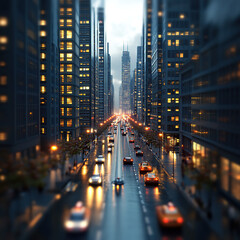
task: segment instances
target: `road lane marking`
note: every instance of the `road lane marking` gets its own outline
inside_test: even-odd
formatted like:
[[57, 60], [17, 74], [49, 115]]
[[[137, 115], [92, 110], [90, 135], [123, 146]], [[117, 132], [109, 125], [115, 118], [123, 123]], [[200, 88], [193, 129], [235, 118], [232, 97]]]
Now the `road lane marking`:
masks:
[[139, 193], [140, 196], [142, 194], [140, 190]]
[[98, 229], [96, 236], [96, 240], [100, 240], [101, 238], [102, 232], [99, 230]]
[[141, 199], [141, 204], [144, 205], [144, 201], [142, 200]]
[[145, 206], [141, 207], [143, 208], [143, 212], [146, 213], [147, 213], [147, 210]]
[[154, 235], [153, 234], [152, 228], [148, 225], [147, 229], [149, 237], [150, 236]]
[[102, 210], [106, 209], [105, 208], [105, 201], [102, 206]]
[[150, 222], [148, 217], [145, 217], [145, 220], [146, 224], [149, 224]]

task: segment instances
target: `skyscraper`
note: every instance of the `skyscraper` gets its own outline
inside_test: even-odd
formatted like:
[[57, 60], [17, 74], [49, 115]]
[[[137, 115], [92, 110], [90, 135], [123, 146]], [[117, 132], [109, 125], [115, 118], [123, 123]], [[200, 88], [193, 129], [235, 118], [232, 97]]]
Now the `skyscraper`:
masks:
[[151, 32], [152, 40], [151, 44], [152, 46], [152, 62], [151, 60], [152, 68], [152, 92], [151, 115], [151, 128], [155, 131], [160, 131], [161, 127], [162, 109], [162, 103], [161, 99], [162, 91], [162, 63], [163, 59], [162, 52], [162, 24], [163, 24], [162, 20], [163, 12], [162, 5], [162, 1], [156, 0], [152, 0], [152, 34]]
[[41, 136], [41, 150], [49, 150], [51, 145], [56, 144], [57, 140], [59, 137], [59, 12], [55, 10], [58, 9], [58, 1], [52, 0], [41, 0], [40, 23], [40, 106]]
[[122, 113], [126, 114], [130, 114], [130, 56], [128, 50], [126, 51], [125, 52], [123, 48], [122, 59]]
[[180, 99], [179, 95], [180, 87], [179, 69], [191, 56], [195, 52], [198, 45], [198, 36], [196, 30], [198, 26], [198, 14], [197, 1], [187, 0], [182, 1], [174, 0], [164, 0], [163, 2], [164, 12], [162, 22], [163, 22], [162, 37], [163, 60], [162, 67], [162, 81], [161, 102], [162, 106], [161, 127], [164, 137], [164, 143], [167, 145], [179, 144], [179, 105]]
[[69, 140], [70, 138], [74, 138], [78, 137], [80, 133], [79, 122], [79, 82], [80, 84], [79, 75], [79, 9], [79, 1], [68, 1], [66, 2], [60, 1], [60, 65], [60, 129], [61, 139]]
[[143, 72], [142, 74], [143, 69], [143, 65], [142, 50], [142, 46], [138, 46], [137, 49], [137, 53], [136, 70], [136, 109], [137, 118], [141, 123], [143, 120]]
[[143, 105], [143, 121], [145, 125], [149, 126], [150, 124], [151, 107], [152, 95], [152, 82], [151, 61], [151, 40], [152, 18], [152, 0], [145, 0], [144, 4], [143, 23], [143, 42], [142, 46], [143, 56]]
[[1, 1], [0, 14], [0, 102], [0, 151], [5, 149], [11, 153], [13, 157], [17, 159], [23, 157], [33, 157], [39, 148], [40, 138], [39, 130], [40, 124], [40, 106], [39, 101], [40, 97], [39, 60], [39, 2], [34, 0], [20, 1], [11, 0], [2, 2]]
[[79, 101], [79, 108], [80, 130], [82, 132], [91, 128], [91, 89], [91, 32], [91, 0], [80, 0], [80, 17], [79, 40], [80, 44], [79, 63], [80, 64], [79, 71], [80, 80]]

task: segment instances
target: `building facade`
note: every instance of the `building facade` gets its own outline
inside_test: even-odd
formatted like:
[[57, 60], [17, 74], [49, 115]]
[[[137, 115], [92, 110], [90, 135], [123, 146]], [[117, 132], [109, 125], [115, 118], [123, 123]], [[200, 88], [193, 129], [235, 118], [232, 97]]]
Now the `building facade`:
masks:
[[56, 144], [59, 137], [59, 12], [55, 10], [59, 8], [58, 1], [50, 0], [41, 0], [40, 3], [41, 4], [40, 11], [40, 118], [41, 126], [40, 130], [41, 136], [41, 150], [48, 151], [52, 145]]
[[68, 141], [72, 138], [76, 138], [80, 135], [79, 114], [79, 85], [80, 81], [79, 74], [79, 25], [80, 21], [79, 14], [79, 1], [69, 1], [65, 2], [60, 0], [59, 12], [60, 38], [60, 139]]
[[130, 114], [130, 56], [129, 51], [124, 51], [123, 49], [122, 58], [122, 113], [126, 114]]
[[31, 157], [35, 156], [40, 147], [40, 95], [39, 62], [39, 9], [40, 11], [39, 1], [32, 0], [18, 1], [11, 0], [9, 1], [4, 1], [0, 3], [0, 124], [0, 151], [5, 150], [12, 154], [13, 158], [18, 159], [22, 157]]
[[137, 49], [137, 53], [136, 70], [136, 113], [138, 121], [143, 122], [143, 71], [142, 67], [143, 63], [142, 52], [142, 46], [138, 46]]

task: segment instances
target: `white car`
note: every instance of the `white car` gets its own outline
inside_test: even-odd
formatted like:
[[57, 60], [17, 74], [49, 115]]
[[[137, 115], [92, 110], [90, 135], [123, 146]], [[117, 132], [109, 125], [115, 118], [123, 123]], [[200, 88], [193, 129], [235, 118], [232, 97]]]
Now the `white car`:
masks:
[[114, 147], [114, 143], [110, 143], [109, 142], [108, 147]]
[[90, 177], [89, 180], [89, 184], [92, 185], [101, 185], [102, 183], [102, 179], [100, 174], [92, 174], [94, 175]]
[[112, 152], [112, 148], [110, 147], [108, 147], [108, 152]]
[[95, 160], [96, 163], [104, 163], [105, 161], [105, 157], [104, 159], [103, 155], [98, 155], [98, 156]]
[[69, 217], [65, 222], [64, 224], [64, 228], [67, 232], [72, 233], [77, 233], [84, 232], [88, 229], [90, 218], [90, 210], [87, 208], [83, 206], [82, 202], [77, 202], [76, 204], [71, 210]]

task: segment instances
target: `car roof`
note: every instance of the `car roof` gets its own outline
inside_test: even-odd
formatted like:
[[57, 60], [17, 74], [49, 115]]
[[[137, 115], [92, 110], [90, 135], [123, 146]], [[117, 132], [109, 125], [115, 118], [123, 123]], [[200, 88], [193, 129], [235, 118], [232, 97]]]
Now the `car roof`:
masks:
[[129, 156], [125, 157], [125, 159], [132, 159], [130, 158], [132, 157]]
[[153, 178], [154, 177], [155, 178], [156, 177], [155, 173], [147, 173], [147, 177], [149, 178]]

